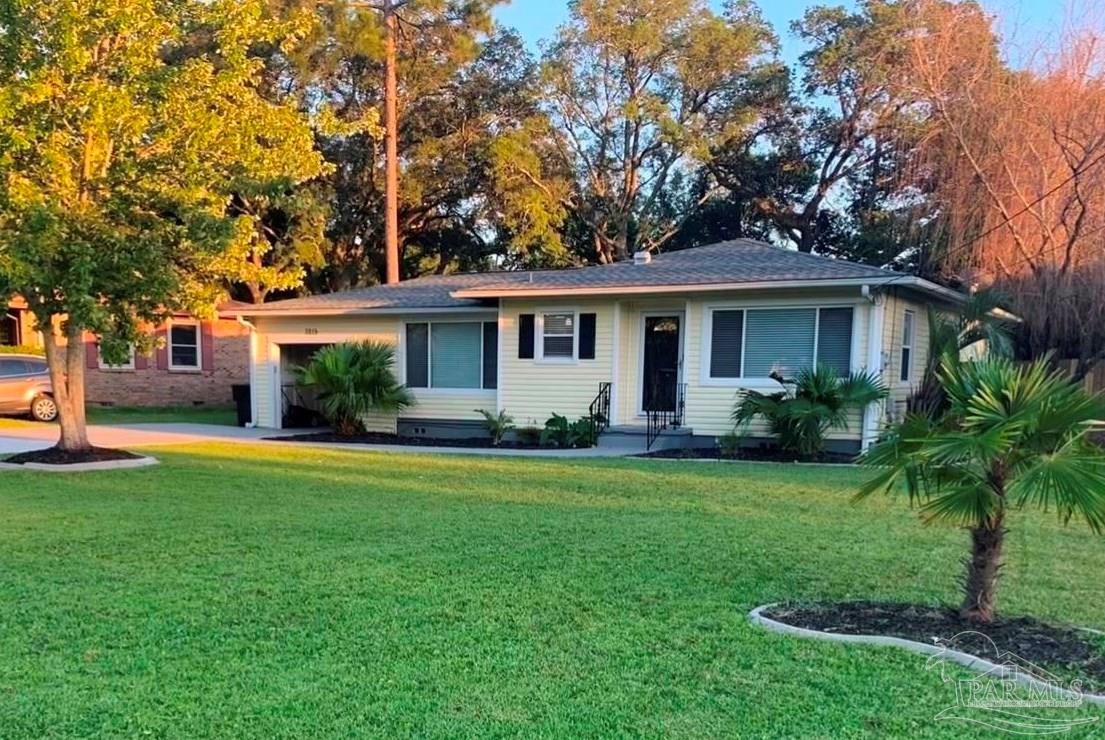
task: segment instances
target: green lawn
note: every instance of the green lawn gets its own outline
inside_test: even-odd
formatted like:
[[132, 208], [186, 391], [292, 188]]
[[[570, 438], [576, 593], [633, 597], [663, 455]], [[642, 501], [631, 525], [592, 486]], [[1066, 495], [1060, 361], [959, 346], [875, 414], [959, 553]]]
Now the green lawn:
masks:
[[89, 423], [98, 424], [161, 423], [197, 423], [235, 426], [237, 422], [235, 409], [230, 407], [182, 406], [180, 407], [89, 407], [88, 412]]
[[[969, 736], [983, 729], [933, 721], [933, 715], [954, 702], [954, 692], [920, 657], [892, 649], [857, 648], [772, 635], [748, 624], [744, 614], [755, 605], [783, 599], [876, 598], [933, 602], [954, 599], [966, 535], [948, 528], [922, 528], [904, 506], [889, 501], [849, 502], [863, 471], [845, 468], [635, 461], [570, 461], [386, 455], [301, 448], [209, 446], [157, 450], [163, 466], [84, 476], [0, 473], [0, 736], [306, 737], [371, 735], [564, 737], [569, 736]], [[1085, 530], [1031, 514], [1014, 518], [1002, 600], [1005, 611], [1105, 628], [1105, 546]]]
[[[111, 407], [89, 406], [87, 410], [87, 423], [96, 424], [169, 423], [195, 423], [225, 425], [237, 425], [236, 410], [232, 407], [180, 406], [176, 407]], [[0, 429], [39, 426], [39, 423], [25, 417], [0, 417]]]

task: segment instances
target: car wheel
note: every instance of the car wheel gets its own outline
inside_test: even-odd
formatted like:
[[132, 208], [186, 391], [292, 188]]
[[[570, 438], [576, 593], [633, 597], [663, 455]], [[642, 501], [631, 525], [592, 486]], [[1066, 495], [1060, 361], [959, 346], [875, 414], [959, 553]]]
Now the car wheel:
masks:
[[52, 422], [58, 417], [58, 410], [55, 402], [53, 398], [42, 394], [34, 399], [31, 406], [31, 415], [36, 421], [45, 422]]

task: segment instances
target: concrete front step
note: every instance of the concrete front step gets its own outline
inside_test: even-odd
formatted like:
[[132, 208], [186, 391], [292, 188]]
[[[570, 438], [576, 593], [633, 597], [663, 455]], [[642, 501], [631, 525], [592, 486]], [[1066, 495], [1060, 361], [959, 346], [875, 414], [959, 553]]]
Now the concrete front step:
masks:
[[[602, 449], [622, 451], [627, 453], [647, 451], [647, 427], [643, 425], [614, 425], [600, 435], [597, 446]], [[664, 429], [653, 443], [651, 451], [666, 449], [674, 449], [686, 447], [690, 442], [693, 435], [693, 429], [681, 427], [677, 429]]]

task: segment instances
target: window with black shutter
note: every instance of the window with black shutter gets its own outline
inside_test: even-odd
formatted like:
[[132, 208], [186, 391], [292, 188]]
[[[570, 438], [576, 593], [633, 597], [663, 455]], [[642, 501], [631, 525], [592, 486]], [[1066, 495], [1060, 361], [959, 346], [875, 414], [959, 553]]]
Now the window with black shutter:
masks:
[[518, 359], [533, 359], [535, 355], [535, 314], [519, 314], [519, 321]]
[[595, 358], [596, 322], [597, 316], [593, 313], [583, 313], [579, 315], [579, 359], [590, 360]]

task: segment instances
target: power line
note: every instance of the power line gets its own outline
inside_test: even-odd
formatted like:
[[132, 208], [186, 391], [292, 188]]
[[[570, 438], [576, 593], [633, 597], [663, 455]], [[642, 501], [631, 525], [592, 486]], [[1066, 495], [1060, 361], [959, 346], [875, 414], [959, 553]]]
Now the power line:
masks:
[[[1028, 212], [1035, 206], [1057, 192], [1066, 185], [1099, 163], [1105, 160], [1105, 151], [1091, 162], [1075, 170], [1064, 180], [1015, 213], [1007, 217], [1001, 222], [969, 240], [948, 251], [946, 255], [951, 256], [1004, 227], [1020, 216]], [[1034, 259], [1030, 257], [1014, 263], [1013, 267], [1030, 262]]]

